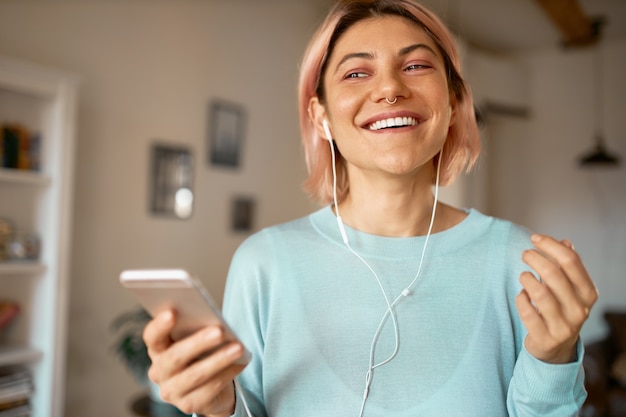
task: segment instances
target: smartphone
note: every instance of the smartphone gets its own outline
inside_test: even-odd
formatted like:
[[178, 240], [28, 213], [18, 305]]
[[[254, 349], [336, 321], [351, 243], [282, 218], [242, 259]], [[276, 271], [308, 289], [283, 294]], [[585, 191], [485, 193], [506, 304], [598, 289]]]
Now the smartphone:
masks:
[[[132, 292], [146, 311], [153, 317], [166, 309], [172, 309], [176, 311], [177, 322], [170, 336], [176, 341], [188, 336], [207, 325], [218, 324], [224, 329], [227, 341], [240, 341], [223, 317], [212, 297], [197, 278], [184, 269], [137, 269], [135, 270], [124, 270], [120, 275], [120, 283]], [[249, 362], [251, 355], [244, 345], [245, 355], [238, 363], [245, 364]]]

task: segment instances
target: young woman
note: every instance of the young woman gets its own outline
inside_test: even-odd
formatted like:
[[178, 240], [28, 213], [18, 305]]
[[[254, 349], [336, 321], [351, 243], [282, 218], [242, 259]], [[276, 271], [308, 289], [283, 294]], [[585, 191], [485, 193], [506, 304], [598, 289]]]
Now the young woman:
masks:
[[471, 167], [478, 154], [479, 144], [471, 94], [462, 77], [453, 37], [437, 17], [412, 0], [338, 1], [312, 40], [302, 62], [300, 85], [301, 128], [310, 175], [304, 188], [325, 206], [304, 218], [265, 229], [246, 240], [234, 255], [227, 283], [223, 312], [253, 357], [247, 367], [235, 363], [244, 353], [239, 343], [223, 344], [223, 331], [213, 326], [175, 344], [168, 337], [176, 316], [172, 311], [155, 318], [147, 327], [144, 335], [153, 363], [149, 376], [160, 385], [163, 398], [186, 412], [216, 416], [245, 415], [281, 417], [306, 416], [575, 416], [585, 397], [579, 332], [598, 294], [571, 243], [531, 233], [507, 221], [437, 203], [438, 186], [450, 183], [460, 172]]

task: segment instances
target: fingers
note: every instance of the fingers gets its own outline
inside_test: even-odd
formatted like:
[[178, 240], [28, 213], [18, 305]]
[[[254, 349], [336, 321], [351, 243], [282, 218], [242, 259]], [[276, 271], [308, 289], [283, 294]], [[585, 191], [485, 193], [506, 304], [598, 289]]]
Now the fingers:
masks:
[[548, 333], [545, 323], [534, 306], [526, 290], [522, 290], [516, 298], [516, 305], [521, 319], [527, 328], [530, 334], [535, 334], [543, 337]]
[[562, 271], [558, 264], [550, 260], [535, 250], [531, 250], [523, 252], [522, 259], [538, 273], [541, 278], [541, 282], [536, 279], [531, 273], [525, 273], [520, 277], [520, 281], [539, 310], [543, 314], [558, 314], [562, 313], [568, 320], [575, 322], [582, 321], [586, 319], [585, 315], [584, 304], [573, 284], [566, 274]]
[[533, 235], [531, 239], [536, 248], [523, 252], [522, 259], [540, 276], [539, 281], [529, 272], [521, 273], [520, 279], [523, 289], [516, 299], [516, 303], [521, 319], [528, 331], [526, 346], [530, 353], [542, 360], [555, 363], [569, 361], [575, 351], [575, 345], [581, 328], [588, 316], [590, 309], [597, 299], [597, 289], [570, 241], [565, 240], [560, 242], [550, 237], [541, 235]]
[[200, 360], [194, 362], [180, 372], [161, 384], [161, 396], [165, 401], [175, 404], [182, 411], [190, 414], [196, 410], [211, 410], [211, 415], [221, 411], [232, 411], [231, 407], [234, 402], [234, 394], [231, 389], [234, 378], [244, 369], [245, 365], [233, 364], [243, 356], [243, 348], [240, 343], [232, 342]]
[[208, 354], [226, 343], [225, 334], [223, 330], [220, 326], [215, 325], [208, 326], [185, 338], [172, 344], [164, 351], [160, 353], [153, 360], [153, 365], [149, 372], [149, 376], [153, 381], [158, 382], [162, 380], [169, 379], [172, 375], [179, 374], [181, 371]]
[[[226, 343], [225, 335], [223, 329], [219, 326], [208, 326], [170, 346], [167, 351], [162, 353], [159, 358], [152, 375], [157, 379], [167, 377], [178, 373], [211, 352], [222, 346]], [[210, 354], [211, 359], [220, 358], [220, 355], [216, 355]], [[216, 351], [216, 353], [223, 352], [223, 349]], [[222, 363], [218, 361], [214, 364], [219, 365]], [[236, 345], [241, 348], [241, 344]], [[214, 363], [210, 360], [209, 363]]]
[[176, 406], [182, 413], [190, 415], [194, 413], [201, 415], [230, 415], [234, 413], [235, 397], [233, 382], [236, 372], [230, 371], [228, 376], [225, 371], [223, 376], [220, 374], [217, 378], [213, 380], [214, 384], [199, 387], [185, 396], [178, 399], [162, 394], [163, 400]]
[[[538, 335], [547, 342], [547, 338], [552, 337], [558, 340], [562, 340], [570, 338], [577, 334], [584, 319], [577, 321], [568, 316], [565, 312], [568, 308], [574, 308], [563, 304], [551, 289], [539, 281], [530, 272], [526, 272], [521, 275], [520, 280], [524, 289], [518, 297], [517, 303], [520, 316], [530, 332], [531, 328], [534, 330], [533, 334]], [[571, 304], [578, 305], [576, 300], [568, 300]], [[522, 303], [523, 309], [520, 309], [520, 302]]]
[[218, 413], [231, 414], [234, 406], [233, 378], [246, 366], [235, 363], [246, 354], [240, 342], [228, 342], [223, 328], [217, 325], [208, 326], [181, 340], [173, 342], [169, 335], [176, 321], [174, 313], [170, 311], [157, 315], [144, 329], [144, 337], [152, 362], [148, 375], [151, 380], [159, 385], [162, 398], [187, 413], [212, 414]]
[[143, 331], [143, 339], [147, 347], [149, 355], [152, 359], [171, 345], [172, 341], [169, 336], [175, 324], [175, 316], [173, 310], [166, 310], [153, 318], [145, 327]]
[[[574, 251], [572, 243], [566, 240], [560, 242], [549, 236], [534, 234], [531, 239], [536, 248], [551, 259], [556, 267], [560, 269], [570, 283], [579, 298], [587, 308], [591, 308], [598, 298], [598, 292], [581, 259], [577, 252]], [[536, 263], [531, 265], [544, 280], [553, 277], [558, 281], [559, 275], [555, 267], [551, 267], [544, 263], [540, 264]], [[540, 270], [534, 268], [536, 265]]]

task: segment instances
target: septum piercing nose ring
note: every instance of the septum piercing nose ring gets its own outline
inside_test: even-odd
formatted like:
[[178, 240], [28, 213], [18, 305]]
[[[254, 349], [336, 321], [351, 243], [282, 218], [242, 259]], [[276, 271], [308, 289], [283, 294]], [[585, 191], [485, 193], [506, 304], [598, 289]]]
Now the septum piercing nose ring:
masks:
[[393, 101], [391, 101], [387, 98], [385, 98], [386, 102], [391, 105], [395, 104], [397, 101], [397, 97], [394, 97]]

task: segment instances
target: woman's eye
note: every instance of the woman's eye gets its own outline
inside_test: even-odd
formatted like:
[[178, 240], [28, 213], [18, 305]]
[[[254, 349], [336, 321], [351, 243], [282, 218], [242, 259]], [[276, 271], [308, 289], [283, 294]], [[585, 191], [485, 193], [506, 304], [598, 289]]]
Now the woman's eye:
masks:
[[411, 64], [406, 67], [406, 71], [415, 71], [422, 70], [430, 68], [428, 65], [424, 64]]
[[346, 75], [346, 78], [363, 78], [367, 76], [367, 74], [362, 72], [351, 72]]

